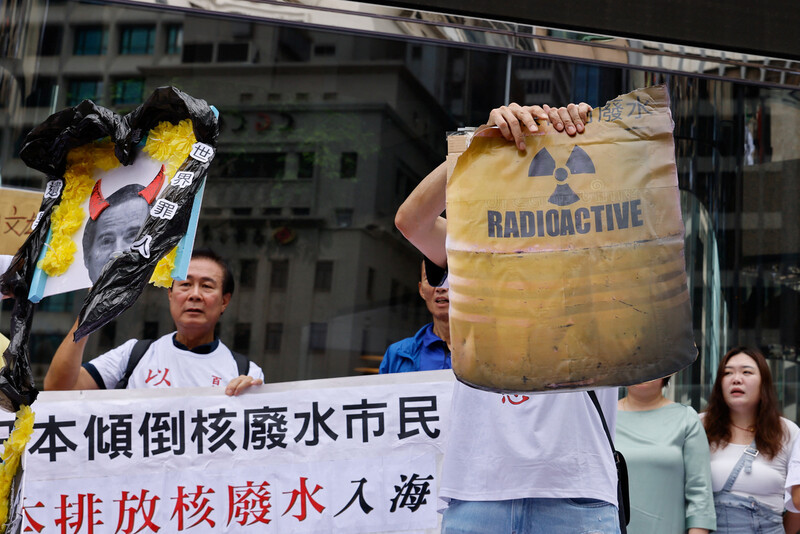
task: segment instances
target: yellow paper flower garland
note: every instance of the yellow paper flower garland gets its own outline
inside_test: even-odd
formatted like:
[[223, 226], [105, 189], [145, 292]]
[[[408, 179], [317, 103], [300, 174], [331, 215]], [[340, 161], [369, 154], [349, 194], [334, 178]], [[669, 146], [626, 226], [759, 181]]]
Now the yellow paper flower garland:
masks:
[[[54, 208], [51, 217], [52, 236], [46, 254], [38, 266], [49, 276], [58, 276], [65, 273], [74, 260], [74, 255], [77, 250], [73, 237], [86, 218], [81, 205], [90, 195], [95, 182], [92, 176], [95, 167], [106, 172], [121, 165], [114, 153], [114, 146], [108, 139], [73, 148], [68, 154], [66, 169], [64, 174], [65, 184], [60, 204]], [[175, 125], [163, 121], [150, 131], [143, 151], [149, 154], [151, 158], [163, 162], [165, 167], [165, 176], [170, 179], [188, 156], [193, 145], [196, 141], [191, 120], [186, 119]], [[149, 282], [160, 287], [171, 287], [171, 273], [174, 266], [176, 248], [159, 261]]]
[[22, 405], [17, 413], [13, 431], [9, 437], [4, 443], [4, 449], [0, 458], [2, 462], [0, 466], [0, 534], [5, 533], [8, 517], [11, 486], [19, 468], [22, 456], [33, 432], [35, 414], [29, 406]]
[[[175, 125], [164, 121], [150, 131], [143, 151], [149, 154], [152, 158], [163, 162], [165, 167], [165, 176], [172, 178], [191, 151], [192, 146], [196, 141], [191, 120], [186, 119]], [[171, 287], [172, 283], [171, 273], [173, 269], [177, 250], [177, 247], [159, 261], [149, 282], [159, 287]]]
[[174, 247], [171, 251], [158, 262], [149, 282], [158, 287], [168, 288], [172, 286], [172, 278], [171, 274], [173, 270], [177, 251], [177, 247]]
[[65, 184], [60, 204], [54, 208], [51, 217], [52, 236], [46, 254], [39, 266], [48, 276], [58, 276], [66, 272], [73, 261], [77, 247], [72, 238], [74, 234], [81, 226], [85, 218], [85, 211], [80, 207], [90, 194], [95, 182], [92, 178], [94, 166], [108, 171], [120, 165], [114, 154], [112, 144], [107, 141], [100, 141], [74, 148], [67, 154], [67, 165], [64, 175]]
[[151, 158], [163, 162], [165, 166], [165, 174], [168, 178], [172, 177], [191, 151], [192, 146], [196, 141], [191, 120], [186, 119], [175, 125], [164, 121], [150, 131], [143, 151], [149, 154]]

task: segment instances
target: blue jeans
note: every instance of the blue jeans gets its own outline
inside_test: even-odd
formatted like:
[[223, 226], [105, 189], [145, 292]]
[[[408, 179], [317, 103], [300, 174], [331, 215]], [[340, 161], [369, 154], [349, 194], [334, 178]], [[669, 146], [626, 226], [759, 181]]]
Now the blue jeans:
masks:
[[501, 501], [461, 501], [452, 499], [449, 506], [443, 513], [442, 534], [620, 534], [618, 512], [615, 506], [607, 502], [594, 499], [525, 498]]
[[761, 504], [752, 497], [747, 498], [726, 492], [715, 492], [714, 497], [717, 519], [717, 528], [716, 533], [721, 534], [785, 534], [782, 522], [782, 515], [775, 512]]

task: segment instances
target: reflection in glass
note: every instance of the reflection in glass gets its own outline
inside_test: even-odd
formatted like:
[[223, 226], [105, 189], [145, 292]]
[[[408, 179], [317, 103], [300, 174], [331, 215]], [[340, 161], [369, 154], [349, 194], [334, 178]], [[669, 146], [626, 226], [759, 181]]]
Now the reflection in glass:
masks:
[[[274, 381], [354, 374], [366, 364], [362, 357], [382, 354], [389, 343], [413, 334], [425, 319], [416, 296], [420, 258], [392, 224], [395, 210], [414, 187], [446, 155], [445, 132], [485, 123], [489, 110], [508, 101], [561, 104], [581, 100], [596, 106], [636, 87], [665, 82], [671, 92], [678, 172], [686, 233], [686, 257], [699, 359], [675, 380], [675, 397], [702, 409], [719, 355], [735, 344], [755, 344], [769, 357], [787, 416], [796, 417], [800, 243], [798, 206], [800, 165], [798, 70], [792, 62], [654, 43], [428, 13], [372, 8], [358, 3], [204, 2], [205, 13], [163, 9], [144, 0], [139, 7], [121, 4], [53, 2], [27, 19], [13, 19], [0, 39], [10, 70], [0, 70], [0, 167], [3, 185], [41, 187], [42, 177], [24, 166], [16, 155], [26, 133], [50, 113], [88, 98], [125, 113], [157, 86], [174, 85], [220, 110], [219, 150], [211, 169], [201, 214], [197, 246], [211, 246], [242, 269], [241, 285], [220, 325], [220, 336], [246, 348]], [[141, 334], [143, 324], [167, 329], [169, 318], [163, 291], [150, 288], [111, 332], [89, 338], [90, 354]], [[48, 336], [68, 326], [77, 304], [48, 307], [45, 300], [36, 319], [37, 332]], [[258, 283], [252, 262], [264, 258], [264, 284]]]

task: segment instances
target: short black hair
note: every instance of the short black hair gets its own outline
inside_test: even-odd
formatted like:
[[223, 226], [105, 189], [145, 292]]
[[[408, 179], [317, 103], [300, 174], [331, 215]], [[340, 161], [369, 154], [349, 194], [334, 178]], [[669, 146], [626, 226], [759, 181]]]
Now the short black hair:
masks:
[[234, 276], [230, 267], [225, 259], [223, 258], [210, 248], [200, 248], [193, 250], [191, 258], [196, 259], [203, 258], [214, 262], [220, 266], [224, 274], [222, 289], [223, 295], [228, 294], [233, 294], [235, 286]]

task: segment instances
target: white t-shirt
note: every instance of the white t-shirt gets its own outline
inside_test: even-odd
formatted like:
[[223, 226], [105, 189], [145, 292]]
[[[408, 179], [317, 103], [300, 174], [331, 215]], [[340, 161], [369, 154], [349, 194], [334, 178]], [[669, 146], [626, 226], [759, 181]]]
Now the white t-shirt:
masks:
[[13, 256], [7, 255], [0, 255], [0, 275], [4, 274], [10, 265], [13, 258]]
[[[617, 505], [617, 473], [610, 446], [596, 409], [586, 392], [543, 393], [524, 395], [506, 395], [478, 390], [457, 382], [454, 388], [449, 431], [445, 451], [440, 496], [447, 502], [452, 498], [468, 501], [505, 500], [523, 498], [594, 498]], [[612, 436], [615, 430], [618, 392], [616, 387], [596, 391]]]
[[[11, 263], [13, 256], [5, 255], [0, 255], [0, 275], [4, 274], [7, 270]], [[4, 342], [2, 340], [7, 339], [3, 337], [0, 340], [0, 346], [3, 346]], [[4, 295], [0, 295], [0, 300], [2, 300], [3, 296]]]
[[797, 513], [800, 513], [800, 509], [796, 508], [793, 503], [791, 496], [791, 490], [792, 486], [800, 484], [800, 439], [795, 439], [793, 448], [790, 455], [788, 467], [785, 484], [785, 506], [787, 510]]
[[[758, 454], [753, 462], [751, 474], [747, 474], [743, 468], [740, 472], [732, 487], [731, 493], [744, 497], [752, 497], [779, 514], [784, 511], [785, 499], [784, 488], [787, 483], [787, 472], [795, 442], [800, 430], [796, 424], [782, 417], [782, 421], [789, 434], [789, 438], [784, 444], [780, 451], [772, 460], [768, 460], [763, 454]], [[733, 468], [748, 445], [729, 444], [723, 448], [711, 448], [711, 458], [712, 488], [715, 493], [722, 490]]]
[[[206, 354], [200, 354], [178, 348], [173, 343], [174, 332], [156, 340], [150, 345], [131, 375], [127, 389], [154, 387], [192, 387], [225, 386], [231, 380], [239, 375], [237, 365], [230, 351], [221, 341], [213, 352]], [[113, 389], [124, 375], [131, 351], [137, 340], [131, 339], [118, 347], [97, 357], [86, 365], [93, 366], [102, 379], [106, 389]], [[264, 378], [262, 370], [250, 360], [248, 375], [260, 379]]]

